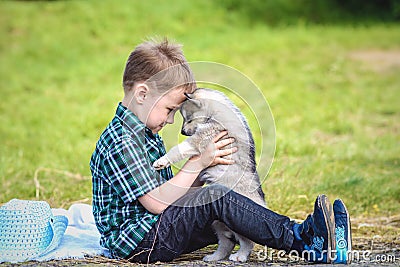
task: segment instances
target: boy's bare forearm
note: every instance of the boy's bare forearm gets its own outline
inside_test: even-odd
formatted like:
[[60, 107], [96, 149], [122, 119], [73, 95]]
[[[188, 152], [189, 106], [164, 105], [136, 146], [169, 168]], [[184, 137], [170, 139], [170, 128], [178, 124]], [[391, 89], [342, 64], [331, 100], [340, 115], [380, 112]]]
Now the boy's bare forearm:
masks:
[[192, 159], [186, 162], [181, 171], [176, 174], [173, 178], [153, 190], [146, 195], [140, 198], [139, 200], [144, 207], [149, 211], [153, 213], [158, 214], [164, 210], [170, 205], [184, 195], [193, 186], [201, 186], [203, 183], [198, 180], [197, 178], [200, 172], [204, 168], [201, 164], [201, 161], [197, 161]]
[[159, 192], [163, 195], [166, 194], [166, 198], [170, 198], [172, 202], [171, 203], [175, 201], [182, 196], [188, 191], [190, 187], [192, 187], [195, 182], [196, 184], [198, 180], [197, 178], [200, 172], [204, 167], [199, 164], [200, 162], [193, 160], [188, 160], [179, 172], [172, 178], [170, 180], [159, 187], [160, 188]]

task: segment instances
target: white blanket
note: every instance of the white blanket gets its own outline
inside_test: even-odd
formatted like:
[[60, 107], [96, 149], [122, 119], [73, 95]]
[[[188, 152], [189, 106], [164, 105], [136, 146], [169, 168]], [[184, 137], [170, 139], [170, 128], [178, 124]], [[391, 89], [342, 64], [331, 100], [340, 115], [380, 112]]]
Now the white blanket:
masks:
[[92, 211], [92, 206], [85, 204], [73, 204], [68, 210], [62, 209], [52, 209], [53, 215], [63, 215], [67, 217], [69, 222], [65, 234], [59, 247], [47, 254], [37, 258], [35, 260], [39, 261], [58, 260], [72, 258], [84, 258], [84, 256], [99, 256], [97, 255], [109, 256], [108, 250], [101, 247], [99, 243], [100, 238], [100, 234], [96, 228]]

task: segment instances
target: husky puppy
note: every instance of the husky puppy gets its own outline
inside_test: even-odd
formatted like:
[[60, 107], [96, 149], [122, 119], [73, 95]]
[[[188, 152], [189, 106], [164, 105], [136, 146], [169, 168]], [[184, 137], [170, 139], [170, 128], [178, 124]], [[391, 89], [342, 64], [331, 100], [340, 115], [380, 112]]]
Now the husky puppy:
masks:
[[[195, 90], [194, 94], [187, 94], [187, 100], [182, 105], [180, 111], [184, 120], [181, 132], [184, 135], [190, 136], [184, 141], [171, 149], [168, 153], [156, 161], [153, 165], [156, 169], [161, 169], [166, 167], [173, 163], [192, 156], [201, 154], [207, 146], [220, 131], [227, 130], [230, 137], [235, 138], [235, 145], [238, 149], [236, 153], [232, 154], [232, 158], [235, 163], [231, 165], [218, 165], [206, 168], [199, 175], [200, 180], [210, 184], [217, 183], [226, 186], [239, 193], [251, 199], [259, 205], [266, 206], [264, 196], [256, 169], [254, 140], [247, 122], [245, 118], [238, 108], [221, 92], [214, 90], [204, 88]], [[216, 261], [224, 259], [231, 253], [235, 245], [235, 240], [240, 244], [240, 248], [237, 253], [230, 255], [229, 259], [235, 261], [245, 262], [254, 247], [254, 243], [250, 240], [232, 231], [223, 223], [219, 221], [214, 221], [212, 226], [216, 233], [219, 241], [218, 249], [214, 253], [204, 257], [204, 261]]]

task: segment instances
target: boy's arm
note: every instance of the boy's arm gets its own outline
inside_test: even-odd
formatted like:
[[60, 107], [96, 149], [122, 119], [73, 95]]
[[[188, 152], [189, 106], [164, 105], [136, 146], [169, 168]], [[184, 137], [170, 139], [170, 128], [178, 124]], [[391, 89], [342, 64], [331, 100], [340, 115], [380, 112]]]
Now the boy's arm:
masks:
[[170, 205], [186, 193], [190, 187], [200, 182], [197, 179], [200, 172], [205, 168], [209, 166], [213, 166], [219, 164], [233, 164], [233, 160], [228, 156], [237, 151], [236, 147], [225, 149], [222, 148], [234, 142], [233, 138], [219, 140], [228, 133], [225, 131], [219, 134], [215, 137], [214, 141], [209, 144], [206, 150], [201, 155], [195, 156], [188, 160], [180, 172], [179, 172], [171, 179], [138, 199], [143, 206], [150, 212], [155, 214], [159, 214], [165, 210]]

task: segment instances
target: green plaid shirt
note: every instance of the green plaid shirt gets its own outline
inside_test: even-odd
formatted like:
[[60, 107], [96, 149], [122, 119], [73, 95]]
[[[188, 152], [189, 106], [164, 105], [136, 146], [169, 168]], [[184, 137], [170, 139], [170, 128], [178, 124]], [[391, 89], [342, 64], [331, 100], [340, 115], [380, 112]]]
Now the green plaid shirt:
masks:
[[167, 168], [158, 172], [151, 166], [154, 161], [166, 153], [162, 139], [158, 134], [154, 134], [129, 110], [120, 103], [116, 111], [116, 115], [101, 135], [90, 161], [90, 166], [92, 174], [93, 194], [93, 212], [97, 227], [101, 235], [100, 244], [111, 251], [113, 256], [125, 258], [129, 256], [158, 219], [158, 215], [152, 214], [141, 205], [138, 198], [148, 193], [168, 180], [173, 176], [171, 168]]

